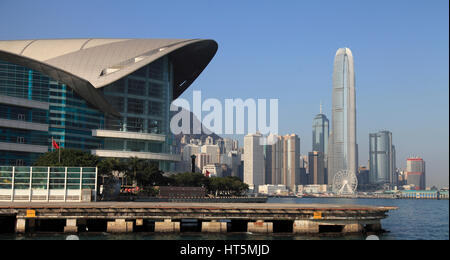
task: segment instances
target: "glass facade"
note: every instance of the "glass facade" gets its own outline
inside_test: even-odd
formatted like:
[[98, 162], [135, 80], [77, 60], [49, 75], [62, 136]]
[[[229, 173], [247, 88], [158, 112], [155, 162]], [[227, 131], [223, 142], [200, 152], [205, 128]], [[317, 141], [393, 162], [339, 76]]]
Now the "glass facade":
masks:
[[93, 167], [22, 167], [0, 166], [0, 201], [15, 201], [22, 200], [27, 201], [72, 200], [81, 201], [82, 194], [81, 190], [86, 189], [93, 191], [92, 194], [96, 194], [97, 168]]
[[[0, 103], [0, 119], [4, 119], [34, 123], [44, 124], [48, 126], [48, 131], [40, 131], [3, 127], [0, 123], [0, 142], [47, 146], [50, 151], [52, 137], [61, 147], [85, 150], [108, 150], [130, 152], [157, 153], [172, 154], [174, 150], [172, 146], [173, 138], [169, 130], [169, 107], [172, 100], [173, 86], [172, 66], [167, 56], [159, 59], [129, 75], [99, 90], [113, 107], [121, 114], [121, 118], [113, 117], [105, 114], [89, 104], [69, 87], [38, 72], [9, 62], [0, 61], [0, 95], [41, 102], [48, 104], [48, 110], [35, 108], [30, 108]], [[14, 152], [0, 149], [0, 165], [31, 165], [38, 157], [40, 153], [20, 152]], [[156, 134], [159, 139], [152, 138], [148, 140], [136, 139], [125, 137], [114, 138], [93, 136], [92, 131], [97, 129], [124, 132], [150, 134]], [[171, 169], [171, 162], [160, 162], [160, 168], [166, 170]], [[159, 140], [161, 136], [165, 141]]]
[[50, 110], [50, 123], [49, 136], [59, 142], [61, 147], [85, 150], [96, 149], [102, 146], [102, 141], [92, 136], [92, 129], [98, 129], [102, 127], [104, 123], [104, 114], [91, 106], [74, 92], [72, 89], [63, 84], [59, 84], [53, 81], [49, 81], [50, 97], [49, 96]]
[[333, 76], [332, 111], [332, 133], [330, 137], [330, 152], [328, 152], [328, 180], [332, 181], [336, 173], [342, 170], [347, 170], [356, 175], [358, 163], [356, 136], [356, 105], [355, 84], [354, 63], [351, 51], [347, 48], [342, 48], [337, 51], [335, 58]]
[[105, 130], [110, 130], [124, 132], [133, 132], [151, 134], [166, 135], [166, 142], [161, 142], [141, 140], [110, 138], [104, 138], [104, 150], [128, 151], [156, 153], [170, 153], [172, 140], [169, 128], [169, 112], [173, 89], [171, 75], [171, 65], [167, 57], [163, 57], [131, 74], [123, 79], [101, 89], [107, 100], [115, 100], [110, 104], [121, 113], [122, 119], [110, 117], [106, 118]]
[[392, 143], [392, 133], [388, 131], [382, 131], [378, 133], [374, 133], [369, 135], [369, 154], [370, 182], [373, 184], [384, 184], [388, 183], [396, 186], [395, 173], [396, 168], [395, 163], [395, 151], [394, 147]]
[[[52, 137], [61, 147], [68, 148], [72, 148], [84, 150], [95, 149], [102, 146], [102, 140], [92, 137], [91, 130], [101, 128], [104, 123], [104, 114], [90, 106], [85, 100], [80, 97], [70, 88], [65, 85], [53, 80], [39, 72], [17, 65], [4, 61], [0, 61], [0, 95], [8, 96], [49, 103], [49, 111], [33, 108], [24, 108], [19, 106], [15, 106], [0, 104], [0, 118], [12, 119], [30, 122], [49, 124], [49, 130], [46, 137], [44, 137], [45, 133], [34, 133], [35, 131], [24, 132], [16, 129], [3, 130], [11, 136], [27, 134], [30, 138], [25, 138], [25, 143], [34, 144], [47, 145], [51, 150], [51, 141]], [[6, 142], [14, 142], [12, 139]]]
[[313, 123], [313, 142], [312, 147], [313, 151], [318, 151], [322, 153], [326, 156], [328, 148], [329, 126], [329, 121], [325, 115], [323, 114], [319, 114], [314, 118]]

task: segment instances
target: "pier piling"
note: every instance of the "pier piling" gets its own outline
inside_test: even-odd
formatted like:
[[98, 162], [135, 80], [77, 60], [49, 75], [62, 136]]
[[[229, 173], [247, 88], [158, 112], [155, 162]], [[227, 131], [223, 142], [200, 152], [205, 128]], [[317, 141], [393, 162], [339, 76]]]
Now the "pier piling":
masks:
[[133, 222], [128, 222], [124, 219], [116, 219], [115, 221], [107, 223], [107, 232], [114, 233], [124, 233], [133, 232]]
[[176, 233], [180, 232], [180, 222], [172, 222], [172, 220], [170, 219], [164, 219], [164, 221], [160, 222], [155, 222], [155, 232], [166, 233]]
[[247, 230], [248, 232], [257, 233], [273, 233], [273, 223], [271, 222], [266, 222], [263, 220], [258, 220], [255, 222], [250, 222], [249, 221]]
[[315, 221], [311, 220], [295, 220], [293, 225], [293, 233], [302, 234], [312, 234], [319, 233], [319, 223]]
[[64, 228], [64, 233], [76, 233], [78, 232], [77, 219], [66, 219], [66, 226]]
[[26, 231], [26, 221], [27, 223], [26, 219], [22, 218], [17, 218], [16, 223], [16, 227], [15, 229], [16, 233], [25, 233]]
[[210, 221], [212, 222], [202, 222], [202, 232], [211, 233], [226, 233], [227, 231], [227, 223], [225, 222], [218, 222], [214, 220]]

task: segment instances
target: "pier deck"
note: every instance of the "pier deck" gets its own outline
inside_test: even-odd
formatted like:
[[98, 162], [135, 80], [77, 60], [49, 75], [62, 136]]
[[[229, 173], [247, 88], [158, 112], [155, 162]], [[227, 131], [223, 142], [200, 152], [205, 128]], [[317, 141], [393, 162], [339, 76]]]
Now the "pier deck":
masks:
[[95, 202], [91, 203], [0, 203], [0, 216], [15, 216], [17, 220], [16, 227], [16, 232], [25, 232], [28, 222], [33, 226], [38, 219], [63, 219], [67, 221], [65, 232], [76, 232], [78, 223], [91, 219], [101, 219], [109, 221], [107, 231], [114, 232], [132, 232], [133, 227], [141, 225], [145, 221], [155, 221], [155, 232], [180, 232], [180, 221], [184, 219], [195, 219], [202, 223], [202, 232], [227, 232], [227, 223], [222, 221], [231, 221], [236, 220], [248, 222], [247, 231], [252, 232], [272, 233], [274, 221], [285, 221], [293, 223], [292, 229], [294, 233], [319, 233], [321, 227], [332, 226], [341, 227], [343, 233], [357, 233], [365, 230], [376, 231], [381, 231], [381, 220], [387, 217], [386, 213], [391, 210], [395, 210], [395, 207], [387, 207], [352, 205], [330, 204], [303, 204], [239, 203], [165, 203], [143, 202]]

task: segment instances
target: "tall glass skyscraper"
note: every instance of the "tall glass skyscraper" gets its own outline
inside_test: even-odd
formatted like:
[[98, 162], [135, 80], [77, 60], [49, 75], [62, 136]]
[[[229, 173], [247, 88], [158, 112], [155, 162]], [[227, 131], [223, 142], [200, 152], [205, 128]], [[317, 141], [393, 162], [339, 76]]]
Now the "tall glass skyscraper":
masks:
[[356, 104], [355, 85], [354, 62], [351, 50], [347, 48], [341, 48], [337, 51], [334, 62], [333, 81], [332, 106], [332, 130], [330, 135], [328, 157], [328, 180], [331, 184], [335, 174], [341, 170], [347, 170], [356, 174], [357, 170], [357, 161], [356, 124]]
[[373, 133], [369, 135], [370, 142], [369, 145], [369, 159], [370, 175], [369, 179], [372, 184], [391, 184], [392, 186], [396, 186], [398, 177], [396, 175], [396, 171], [395, 148], [392, 141], [392, 133], [388, 131], [381, 131], [378, 133]]
[[326, 158], [328, 150], [329, 127], [329, 121], [327, 117], [322, 112], [322, 104], [320, 107], [320, 114], [316, 115], [313, 121], [313, 128], [312, 151], [317, 151], [322, 153]]

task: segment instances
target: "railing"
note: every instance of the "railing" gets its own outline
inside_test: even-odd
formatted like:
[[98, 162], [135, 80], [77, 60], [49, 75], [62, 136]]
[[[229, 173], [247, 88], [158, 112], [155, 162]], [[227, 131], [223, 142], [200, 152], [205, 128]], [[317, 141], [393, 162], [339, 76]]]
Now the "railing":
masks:
[[42, 201], [82, 201], [83, 190], [90, 190], [94, 201], [96, 200], [97, 186], [97, 167], [24, 167], [0, 166], [0, 201], [21, 201], [25, 202]]

